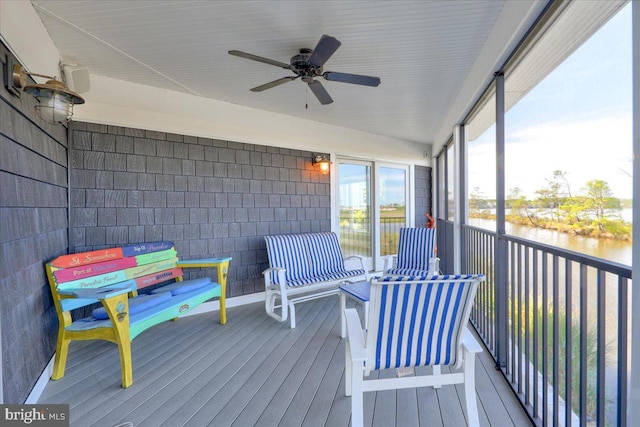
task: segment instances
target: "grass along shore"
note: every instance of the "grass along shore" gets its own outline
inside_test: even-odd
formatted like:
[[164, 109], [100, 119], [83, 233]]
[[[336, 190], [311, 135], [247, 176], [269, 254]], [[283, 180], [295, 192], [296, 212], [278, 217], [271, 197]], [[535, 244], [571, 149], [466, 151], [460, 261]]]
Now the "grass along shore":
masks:
[[[632, 237], [632, 223], [620, 219], [615, 219], [605, 218], [600, 220], [588, 219], [568, 221], [564, 220], [559, 221], [550, 218], [535, 216], [525, 216], [511, 213], [505, 216], [506, 221], [513, 224], [552, 230], [587, 237], [604, 238], [627, 241], [631, 241]], [[469, 212], [469, 217], [483, 219], [496, 220], [496, 214], [485, 211], [477, 211], [475, 212]]]

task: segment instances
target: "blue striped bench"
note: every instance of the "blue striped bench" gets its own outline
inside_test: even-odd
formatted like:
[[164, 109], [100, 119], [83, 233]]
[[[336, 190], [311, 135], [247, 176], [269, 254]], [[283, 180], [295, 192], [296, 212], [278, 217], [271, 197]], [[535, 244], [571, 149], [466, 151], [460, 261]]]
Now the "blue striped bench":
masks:
[[[337, 295], [341, 284], [366, 280], [366, 276], [361, 257], [343, 258], [337, 235], [332, 232], [320, 232], [285, 235], [265, 236], [270, 267], [263, 272], [265, 280], [265, 307], [268, 315], [282, 322], [289, 318], [291, 329], [296, 327], [294, 304], [331, 295]], [[352, 268], [356, 263], [358, 268]], [[278, 314], [275, 309], [281, 309]]]

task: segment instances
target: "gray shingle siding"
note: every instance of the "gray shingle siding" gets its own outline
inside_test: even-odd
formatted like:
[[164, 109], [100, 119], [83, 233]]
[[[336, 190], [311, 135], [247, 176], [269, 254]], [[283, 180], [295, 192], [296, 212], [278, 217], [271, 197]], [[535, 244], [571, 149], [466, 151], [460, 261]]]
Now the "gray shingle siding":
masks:
[[[82, 193], [82, 197], [72, 197], [73, 216], [71, 250], [75, 252], [146, 240], [173, 240], [180, 249], [180, 256], [186, 258], [233, 256], [229, 272], [227, 296], [232, 297], [261, 291], [263, 287], [261, 272], [269, 266], [262, 238], [267, 234], [330, 230], [329, 209], [329, 175], [323, 175], [311, 165], [311, 152], [200, 138], [111, 126], [100, 126], [75, 122], [72, 131], [74, 167], [71, 185], [73, 195]], [[288, 215], [294, 205], [294, 215]]]
[[[50, 259], [68, 251], [67, 187], [67, 132], [64, 126], [47, 124], [37, 117], [34, 107], [37, 102], [34, 97], [24, 93], [17, 97], [8, 92], [4, 85], [0, 85], [0, 309], [2, 363], [2, 386], [4, 403], [24, 403], [55, 350], [57, 331], [56, 315], [43, 265]], [[101, 205], [104, 197], [96, 187], [95, 169], [104, 167], [104, 152], [94, 155], [75, 157], [72, 161], [82, 167], [87, 167], [86, 174], [79, 177], [91, 191], [88, 197], [84, 191], [74, 197], [81, 209], [87, 209], [86, 204]], [[78, 139], [78, 144], [87, 150], [92, 146], [89, 134]], [[0, 57], [4, 59], [12, 54], [0, 42]], [[0, 61], [0, 75], [5, 75], [6, 63]], [[82, 220], [93, 224], [92, 214], [88, 213]], [[104, 239], [96, 226], [95, 239]], [[108, 185], [101, 176], [100, 185]], [[106, 139], [102, 146], [109, 148]], [[85, 235], [79, 235], [78, 240], [84, 239]]]

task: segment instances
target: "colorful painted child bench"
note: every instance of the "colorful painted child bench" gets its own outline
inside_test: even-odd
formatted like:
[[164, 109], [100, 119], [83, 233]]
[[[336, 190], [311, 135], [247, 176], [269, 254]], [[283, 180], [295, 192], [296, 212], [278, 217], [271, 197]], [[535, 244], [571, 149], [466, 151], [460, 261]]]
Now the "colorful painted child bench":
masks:
[[[220, 298], [220, 324], [226, 324], [225, 290], [228, 268], [231, 258], [216, 258], [179, 261], [173, 242], [166, 241], [140, 244], [61, 256], [47, 263], [46, 269], [59, 321], [58, 338], [52, 380], [63, 378], [64, 374], [70, 341], [103, 339], [117, 344], [121, 363], [122, 387], [127, 388], [133, 383], [131, 354], [131, 341], [148, 328], [162, 322], [180, 317], [211, 298]], [[182, 281], [183, 267], [215, 267], [217, 271], [217, 284], [208, 277]], [[94, 304], [102, 302], [102, 307], [94, 309], [91, 316], [73, 321], [71, 314], [72, 310]], [[138, 294], [139, 289], [165, 283], [147, 294]]]

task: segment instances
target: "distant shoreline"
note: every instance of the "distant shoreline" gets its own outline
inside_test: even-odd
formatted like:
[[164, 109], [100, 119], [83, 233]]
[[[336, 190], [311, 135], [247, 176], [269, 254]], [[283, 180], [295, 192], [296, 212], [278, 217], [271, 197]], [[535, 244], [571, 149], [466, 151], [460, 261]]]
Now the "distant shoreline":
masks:
[[[560, 221], [556, 221], [549, 218], [531, 218], [513, 214], [507, 214], [505, 220], [510, 223], [532, 227], [556, 231], [564, 233], [587, 237], [602, 238], [632, 242], [632, 228], [630, 223], [621, 219], [606, 219], [604, 226], [604, 230], [599, 230], [593, 221], [585, 221], [570, 223]], [[484, 211], [486, 212], [469, 212], [469, 217], [479, 219], [496, 220], [496, 214]]]

